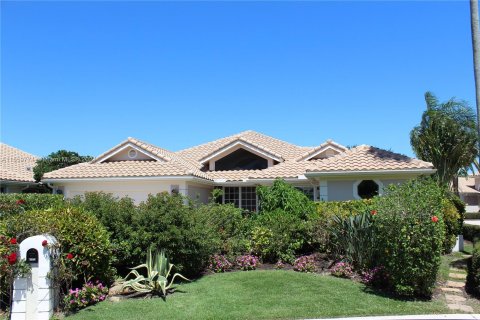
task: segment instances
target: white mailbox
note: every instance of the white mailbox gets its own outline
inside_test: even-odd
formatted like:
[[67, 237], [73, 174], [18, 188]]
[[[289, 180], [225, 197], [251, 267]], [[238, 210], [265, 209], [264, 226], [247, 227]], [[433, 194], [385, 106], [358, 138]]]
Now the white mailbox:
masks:
[[53, 262], [50, 251], [47, 246], [41, 245], [45, 239], [50, 244], [55, 244], [57, 240], [53, 237], [48, 235], [37, 235], [26, 239], [20, 243], [20, 257], [31, 265], [31, 272], [14, 280], [14, 285], [12, 299], [11, 320], [49, 320], [53, 314], [55, 299], [54, 291], [49, 276], [52, 268]]

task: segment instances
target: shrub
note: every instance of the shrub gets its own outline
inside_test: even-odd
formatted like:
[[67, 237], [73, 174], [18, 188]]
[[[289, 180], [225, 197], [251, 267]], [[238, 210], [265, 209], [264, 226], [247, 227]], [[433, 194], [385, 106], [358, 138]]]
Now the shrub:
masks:
[[455, 245], [456, 241], [457, 235], [461, 233], [461, 225], [462, 217], [460, 213], [458, 212], [457, 208], [453, 202], [447, 198], [442, 199], [443, 214], [445, 225], [445, 236], [443, 250], [444, 253], [450, 253]]
[[218, 253], [226, 255], [229, 259], [233, 259], [237, 256], [246, 252], [248, 243], [247, 236], [249, 232], [249, 219], [243, 217], [242, 209], [236, 208], [231, 204], [220, 204], [210, 203], [206, 205], [202, 205], [196, 209], [198, 212], [199, 224], [207, 226], [215, 231], [215, 236], [219, 245]]
[[108, 293], [108, 288], [98, 281], [94, 284], [93, 282], [89, 281], [81, 288], [77, 288], [74, 290], [70, 289], [68, 293], [63, 300], [64, 305], [64, 309], [68, 312], [75, 311], [105, 300]]
[[272, 186], [258, 186], [257, 191], [260, 207], [260, 211], [269, 212], [279, 209], [289, 213], [303, 218], [315, 210], [314, 202], [308, 199], [306, 195], [281, 179], [276, 179]]
[[164, 248], [179, 272], [188, 276], [198, 275], [207, 266], [210, 256], [218, 252], [221, 246], [220, 239], [212, 226], [204, 224], [205, 219], [204, 212], [198, 210], [182, 196], [178, 195], [170, 195], [165, 192], [154, 196], [150, 195], [146, 202], [140, 204], [132, 222], [132, 240], [135, 256], [145, 258], [144, 249], [153, 247]]
[[56, 261], [59, 271], [59, 276], [58, 280], [62, 287], [69, 289], [71, 282], [75, 280], [85, 282], [91, 279], [98, 279], [108, 284], [113, 279], [114, 271], [112, 267], [113, 255], [108, 233], [99, 221], [91, 214], [79, 208], [69, 207], [54, 209], [28, 211], [20, 215], [12, 215], [2, 221], [7, 227], [8, 233], [12, 236], [16, 236], [19, 242], [30, 236], [46, 233], [54, 236], [59, 242], [58, 247], [62, 253]]
[[375, 287], [384, 287], [387, 282], [388, 282], [388, 278], [386, 274], [385, 269], [383, 266], [376, 266], [376, 267], [362, 271], [361, 274], [361, 281], [366, 284]]
[[293, 266], [294, 270], [300, 272], [315, 272], [315, 259], [314, 255], [310, 255], [308, 256], [302, 256], [296, 259]]
[[275, 264], [275, 269], [280, 270], [280, 269], [284, 269], [285, 268], [285, 264], [280, 260]]
[[0, 218], [5, 215], [18, 213], [30, 210], [40, 210], [53, 208], [57, 208], [65, 206], [65, 203], [62, 195], [42, 194], [26, 194], [13, 193], [9, 194], [0, 194]]
[[383, 196], [377, 198], [378, 213], [375, 218], [374, 230], [376, 239], [377, 257], [377, 263], [384, 266], [386, 272], [389, 276], [389, 285], [394, 293], [405, 296], [431, 296], [439, 266], [445, 236], [442, 209], [443, 190], [432, 179], [419, 179], [409, 181], [397, 186], [392, 185], [387, 188]]
[[252, 225], [250, 249], [253, 253], [261, 257], [263, 261], [273, 262], [280, 260], [291, 263], [295, 260], [295, 255], [304, 247], [306, 231], [305, 221], [294, 214], [278, 209], [271, 212], [262, 212], [253, 217]]
[[361, 268], [367, 267], [371, 265], [374, 246], [373, 223], [373, 219], [378, 211], [373, 210], [370, 212], [365, 212], [359, 215], [342, 218], [338, 216], [334, 216], [331, 228], [331, 241], [332, 251], [336, 253], [337, 257], [342, 256], [356, 267]]
[[331, 272], [332, 275], [338, 277], [346, 278], [350, 278], [352, 277], [354, 273], [353, 271], [353, 267], [350, 263], [346, 262], [338, 262], [332, 267]]
[[468, 271], [466, 285], [466, 291], [469, 293], [478, 297], [480, 297], [480, 242], [476, 242], [474, 246], [473, 253], [468, 265]]
[[463, 227], [463, 235], [465, 240], [471, 241], [473, 242], [479, 239], [480, 239], [480, 225], [476, 225], [464, 224]]
[[87, 192], [84, 196], [75, 198], [71, 200], [72, 205], [82, 208], [94, 214], [97, 218], [110, 233], [110, 240], [112, 245], [115, 258], [114, 265], [119, 271], [124, 272], [127, 266], [138, 264], [141, 258], [137, 252], [134, 252], [135, 244], [132, 238], [132, 224], [133, 218], [136, 212], [136, 208], [132, 199], [128, 197], [118, 198], [106, 193], [100, 192]]
[[216, 273], [224, 272], [231, 269], [233, 266], [231, 262], [223, 255], [214, 255], [210, 257], [210, 261], [208, 267], [208, 269]]
[[464, 218], [467, 219], [480, 219], [480, 212], [468, 212], [464, 214]]
[[244, 255], [242, 256], [241, 256], [236, 259], [236, 263], [239, 268], [244, 271], [253, 270], [255, 270], [259, 264], [259, 258], [253, 255]]
[[307, 219], [308, 245], [314, 250], [322, 252], [329, 252], [333, 249], [330, 242], [331, 230], [331, 226], [333, 222], [333, 217], [337, 216], [342, 218], [346, 218], [367, 212], [371, 212], [374, 208], [374, 199], [363, 199], [365, 200], [340, 201], [316, 202], [316, 210], [308, 215]]

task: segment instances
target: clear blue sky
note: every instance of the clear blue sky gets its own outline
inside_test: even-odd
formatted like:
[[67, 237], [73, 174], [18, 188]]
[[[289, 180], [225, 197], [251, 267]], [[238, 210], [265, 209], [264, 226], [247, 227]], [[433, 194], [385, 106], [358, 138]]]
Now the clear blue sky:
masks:
[[317, 145], [330, 138], [345, 145], [368, 144], [410, 155], [409, 132], [418, 122], [425, 107], [423, 97], [424, 91], [431, 90], [442, 100], [455, 96], [468, 101], [474, 108], [474, 88], [468, 1], [454, 2], [91, 2], [1, 2], [1, 141], [40, 156], [62, 148], [95, 156], [131, 136], [150, 142], [173, 151], [249, 129], [255, 130], [300, 145]]

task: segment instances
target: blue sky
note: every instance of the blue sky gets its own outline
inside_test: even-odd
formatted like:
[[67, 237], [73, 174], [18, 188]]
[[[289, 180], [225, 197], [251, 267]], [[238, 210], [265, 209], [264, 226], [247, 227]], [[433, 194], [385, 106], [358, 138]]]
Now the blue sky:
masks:
[[131, 136], [174, 151], [249, 129], [255, 130], [300, 145], [317, 145], [330, 138], [345, 145], [368, 144], [410, 155], [409, 132], [418, 123], [425, 107], [423, 93], [432, 90], [442, 101], [454, 96], [468, 101], [474, 108], [474, 88], [468, 1], [444, 2], [109, 2], [1, 2], [1, 141], [42, 157], [61, 148], [95, 156]]

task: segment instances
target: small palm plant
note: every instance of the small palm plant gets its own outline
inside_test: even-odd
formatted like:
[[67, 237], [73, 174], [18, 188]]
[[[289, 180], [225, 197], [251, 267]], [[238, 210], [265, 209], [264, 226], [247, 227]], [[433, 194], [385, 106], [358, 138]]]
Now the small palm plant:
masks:
[[[152, 250], [149, 248], [147, 255], [146, 263], [130, 269], [131, 270], [124, 279], [122, 288], [131, 288], [137, 292], [157, 294], [162, 294], [165, 298], [168, 292], [172, 288], [174, 281], [177, 276], [185, 280], [191, 281], [179, 273], [175, 273], [169, 282], [170, 273], [174, 265], [170, 263], [163, 249], [160, 252], [156, 251], [152, 254]], [[147, 276], [140, 274], [137, 270], [145, 267], [147, 271]], [[136, 278], [128, 279], [132, 274]]]

